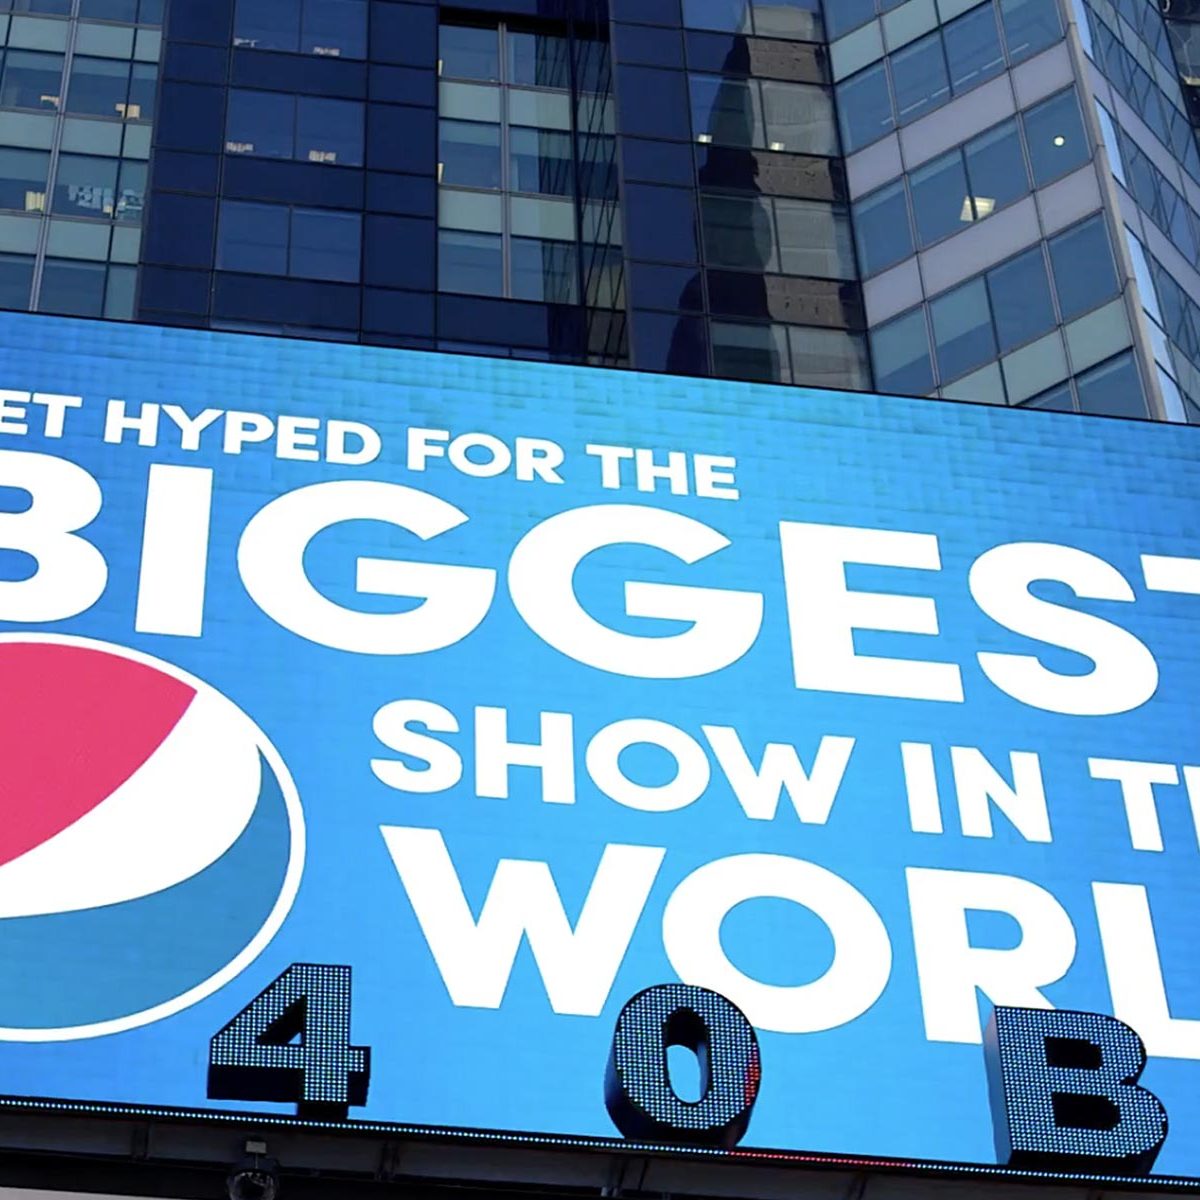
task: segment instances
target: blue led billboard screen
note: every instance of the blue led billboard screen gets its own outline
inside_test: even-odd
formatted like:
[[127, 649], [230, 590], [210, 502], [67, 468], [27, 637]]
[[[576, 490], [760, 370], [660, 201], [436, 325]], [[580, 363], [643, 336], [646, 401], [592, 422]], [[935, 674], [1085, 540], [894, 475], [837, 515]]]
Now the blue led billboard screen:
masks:
[[1171, 1131], [1154, 1172], [1200, 1178], [1200, 744], [1200, 440], [1193, 429], [919, 401], [7, 314], [0, 323], [0, 957], [0, 1088], [6, 1095], [191, 1108], [239, 1106], [206, 1095], [210, 1039], [267, 989], [295, 963], [349, 967], [328, 986], [352, 993], [351, 1043], [370, 1048], [370, 1092], [350, 1120], [588, 1138], [618, 1137], [604, 1103], [604, 1072], [622, 1006], [648, 986], [685, 982], [726, 996], [755, 1026], [763, 1081], [742, 1148], [995, 1165], [983, 1036], [994, 1005], [1110, 1014], [1134, 1029], [1150, 1055], [1141, 1083], [1169, 1110]]

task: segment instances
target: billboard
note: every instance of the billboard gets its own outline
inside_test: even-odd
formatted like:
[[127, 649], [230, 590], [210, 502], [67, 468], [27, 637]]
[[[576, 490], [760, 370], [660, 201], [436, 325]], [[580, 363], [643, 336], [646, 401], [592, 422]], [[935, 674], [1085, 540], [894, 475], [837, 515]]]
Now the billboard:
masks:
[[[984, 1043], [997, 1005], [1019, 1037], [1039, 1010], [1115, 1016], [1149, 1054], [1141, 1082], [1171, 1118], [1156, 1175], [1200, 1179], [1200, 746], [1200, 442], [1194, 429], [861, 395], [7, 314], [0, 316], [0, 724], [0, 1086], [7, 1096], [294, 1114], [282, 1077], [290, 1063], [311, 1077], [303, 1111], [389, 1125], [596, 1141], [621, 1136], [604, 1093], [620, 1017], [646, 988], [705, 988], [752, 1025], [756, 1099], [738, 1151], [996, 1165], [998, 1139]], [[671, 1056], [677, 1092], [704, 1088]], [[326, 1022], [308, 1038], [299, 997]]]

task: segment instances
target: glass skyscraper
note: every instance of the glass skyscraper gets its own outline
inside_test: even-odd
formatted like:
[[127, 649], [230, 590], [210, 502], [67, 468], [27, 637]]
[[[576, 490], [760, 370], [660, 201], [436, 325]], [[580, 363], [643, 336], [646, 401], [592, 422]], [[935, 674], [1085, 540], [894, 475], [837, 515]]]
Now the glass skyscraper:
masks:
[[1200, 420], [1200, 154], [1196, 142], [1200, 7], [1140, 0], [467, 0], [13, 0], [0, 21], [0, 305], [8, 308], [377, 344], [1184, 420]]

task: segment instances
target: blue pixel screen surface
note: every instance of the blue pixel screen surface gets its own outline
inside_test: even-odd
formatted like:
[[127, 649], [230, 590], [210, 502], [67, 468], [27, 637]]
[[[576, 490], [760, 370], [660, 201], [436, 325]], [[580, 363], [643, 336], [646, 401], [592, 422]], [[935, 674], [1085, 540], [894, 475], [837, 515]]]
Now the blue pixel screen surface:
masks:
[[602, 1084], [617, 1013], [642, 988], [681, 980], [722, 993], [755, 1024], [762, 1053], [762, 1087], [742, 1148], [994, 1165], [982, 1032], [993, 1004], [1111, 1013], [1138, 1031], [1150, 1055], [1142, 1081], [1168, 1108], [1171, 1130], [1154, 1172], [1200, 1178], [1200, 434], [1190, 428], [508, 361], [7, 314], [0, 316], [0, 909], [0, 1086], [6, 1095], [181, 1107], [237, 1108], [205, 1097], [210, 1038], [294, 962], [352, 968], [352, 1043], [372, 1047], [370, 1092], [351, 1120], [609, 1139]]

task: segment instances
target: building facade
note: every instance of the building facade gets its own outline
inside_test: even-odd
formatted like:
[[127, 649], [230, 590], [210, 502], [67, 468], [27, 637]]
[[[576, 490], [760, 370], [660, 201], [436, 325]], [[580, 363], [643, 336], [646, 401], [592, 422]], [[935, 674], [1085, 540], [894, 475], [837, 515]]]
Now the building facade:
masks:
[[473, 353], [1184, 420], [1200, 419], [1200, 159], [1192, 123], [1196, 16], [1186, 4], [1141, 0], [636, 0], [108, 0], [9, 0], [0, 94], [0, 302], [6, 308]]

